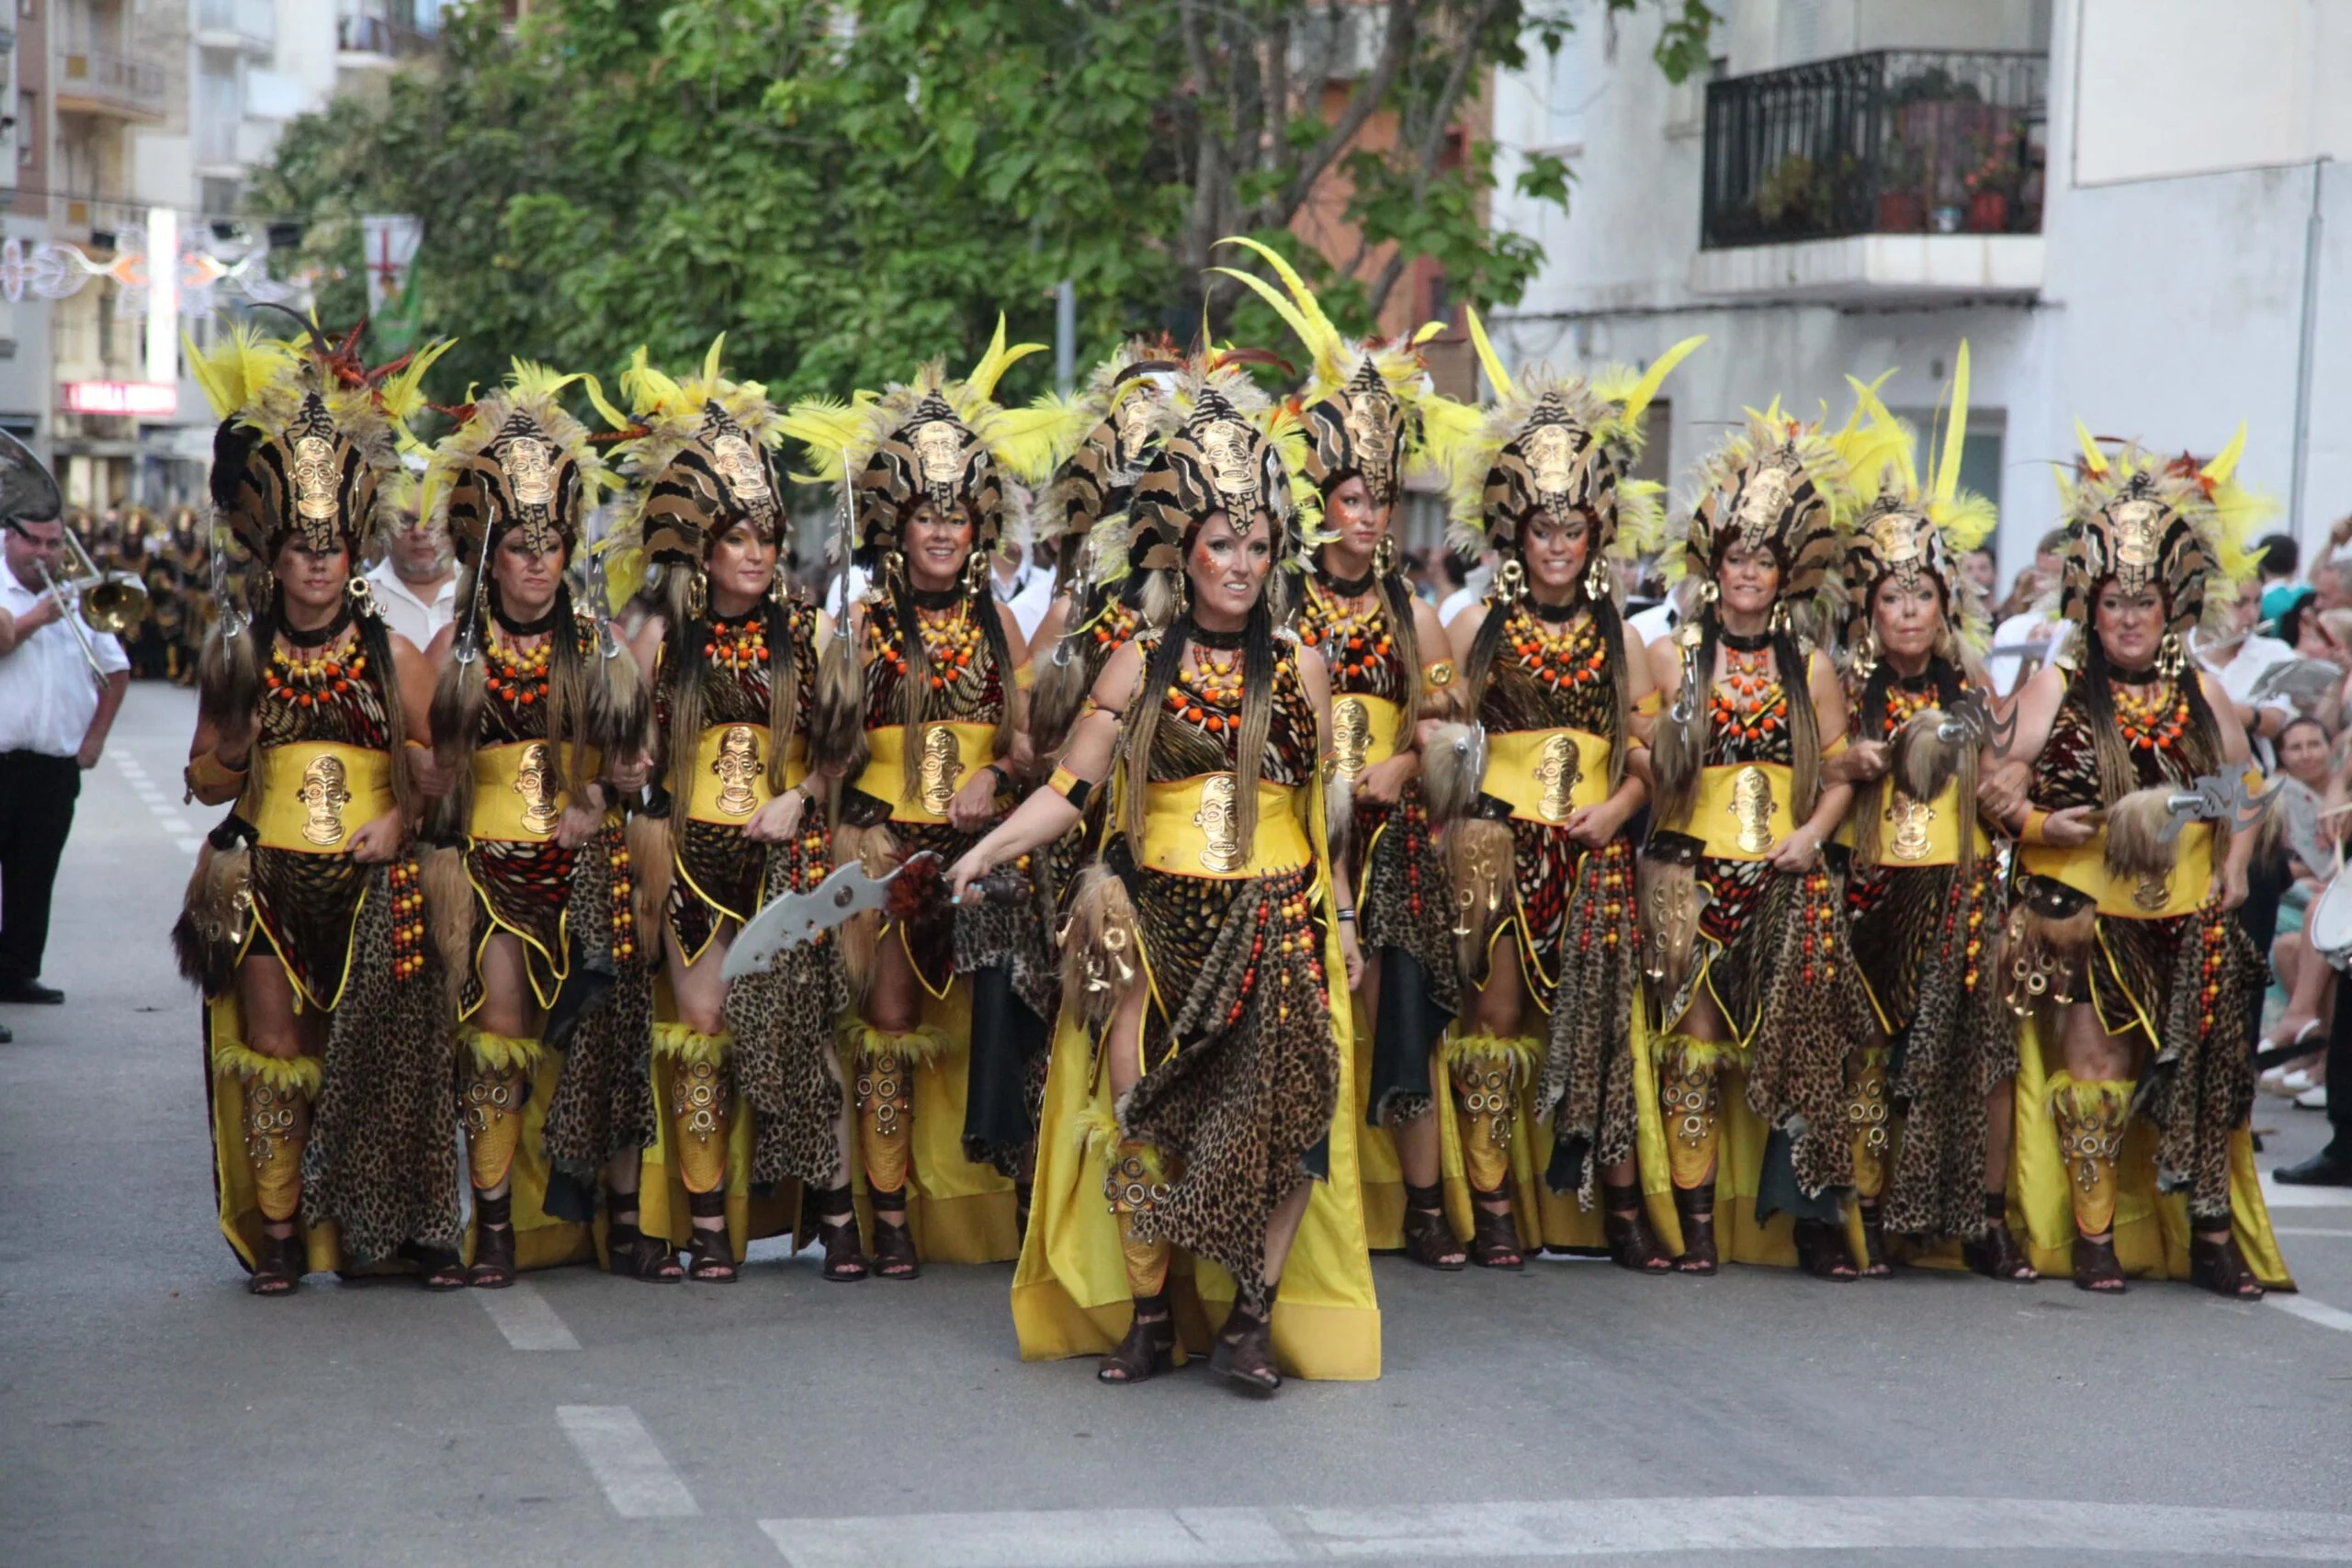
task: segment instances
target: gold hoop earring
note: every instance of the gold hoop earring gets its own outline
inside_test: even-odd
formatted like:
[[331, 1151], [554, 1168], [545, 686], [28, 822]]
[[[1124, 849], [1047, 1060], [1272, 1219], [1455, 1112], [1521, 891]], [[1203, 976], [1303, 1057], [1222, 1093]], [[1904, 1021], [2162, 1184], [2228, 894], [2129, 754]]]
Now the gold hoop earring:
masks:
[[1875, 672], [1878, 663], [1879, 648], [1874, 627], [1866, 626], [1855, 652], [1854, 662], [1857, 671], [1866, 679]]
[[883, 572], [886, 581], [901, 582], [905, 580], [905, 560], [901, 552], [894, 548], [886, 553], [883, 561]]
[[976, 547], [968, 556], [964, 573], [966, 589], [968, 594], [977, 596], [987, 584], [989, 568], [986, 553]]
[[347, 579], [345, 592], [356, 615], [370, 618], [380, 619], [380, 609], [374, 597], [370, 581], [363, 575], [355, 575]]
[[2177, 633], [2167, 631], [2161, 640], [2156, 663], [2159, 671], [2168, 678], [2177, 679], [2182, 672], [2185, 663], [2181, 640]]
[[1596, 603], [1610, 596], [1611, 590], [1609, 567], [1606, 558], [1597, 554], [1589, 566], [1585, 578], [1585, 588], [1588, 598]]
[[1496, 577], [1495, 593], [1498, 602], [1507, 605], [1516, 604], [1524, 591], [1524, 572], [1517, 559], [1506, 559], [1498, 568]]
[[1393, 536], [1384, 535], [1377, 543], [1374, 555], [1374, 572], [1376, 578], [1384, 579], [1395, 575], [1397, 570], [1397, 550]]
[[700, 620], [707, 609], [707, 574], [703, 569], [696, 568], [687, 581], [685, 594], [686, 615], [690, 620]]
[[1702, 581], [1699, 592], [1699, 600], [1702, 606], [1713, 606], [1719, 601], [1720, 592], [1717, 584], [1713, 579]]
[[1776, 636], [1788, 631], [1790, 624], [1790, 614], [1785, 601], [1775, 601], [1770, 621], [1770, 631]]

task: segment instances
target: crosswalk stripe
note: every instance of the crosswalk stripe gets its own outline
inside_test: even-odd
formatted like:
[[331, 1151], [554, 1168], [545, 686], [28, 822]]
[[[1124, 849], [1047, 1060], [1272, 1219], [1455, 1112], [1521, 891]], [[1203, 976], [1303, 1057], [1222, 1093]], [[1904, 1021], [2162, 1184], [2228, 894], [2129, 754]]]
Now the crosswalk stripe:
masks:
[[615, 1512], [624, 1518], [695, 1517], [700, 1511], [691, 1493], [668, 1462], [635, 1412], [628, 1406], [566, 1405], [557, 1408], [558, 1422], [590, 1469]]

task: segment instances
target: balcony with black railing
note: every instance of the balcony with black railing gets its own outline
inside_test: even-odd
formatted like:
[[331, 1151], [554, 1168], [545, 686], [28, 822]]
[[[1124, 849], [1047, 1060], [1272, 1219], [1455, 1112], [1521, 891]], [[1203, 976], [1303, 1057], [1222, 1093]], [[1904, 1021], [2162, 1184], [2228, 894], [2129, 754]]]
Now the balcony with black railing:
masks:
[[2036, 53], [1874, 51], [1713, 82], [1707, 90], [1701, 247], [1713, 250], [1876, 234], [2030, 235], [2040, 232], [2046, 124], [2047, 56]]

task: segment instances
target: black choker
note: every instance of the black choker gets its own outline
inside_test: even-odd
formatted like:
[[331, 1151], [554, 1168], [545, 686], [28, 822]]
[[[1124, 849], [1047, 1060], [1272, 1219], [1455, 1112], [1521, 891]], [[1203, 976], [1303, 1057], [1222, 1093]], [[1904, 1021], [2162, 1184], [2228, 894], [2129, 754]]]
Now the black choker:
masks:
[[308, 649], [321, 647], [338, 637], [351, 624], [352, 618], [348, 599], [338, 607], [333, 618], [322, 627], [308, 631], [301, 630], [282, 620], [277, 628], [277, 636], [294, 648]]
[[1721, 631], [1719, 639], [1724, 646], [1733, 650], [1744, 653], [1753, 653], [1762, 651], [1772, 646], [1775, 635], [1770, 630], [1750, 636], [1736, 635], [1726, 628]]
[[2114, 682], [2132, 685], [2152, 684], [2159, 679], [2159, 673], [2154, 664], [2135, 670], [2127, 669], [2119, 665], [2109, 665], [2109, 678]]
[[909, 592], [913, 604], [920, 609], [941, 610], [952, 608], [966, 602], [967, 595], [965, 590], [958, 588], [934, 591], [917, 588], [909, 583]]
[[1342, 579], [1331, 574], [1318, 565], [1317, 574], [1323, 587], [1333, 595], [1350, 599], [1361, 597], [1372, 592], [1376, 582], [1376, 572], [1368, 571], [1359, 578]]
[[1530, 597], [1527, 602], [1530, 611], [1536, 618], [1548, 623], [1564, 623], [1573, 619], [1584, 607], [1575, 597], [1561, 604], [1548, 604]]
[[1219, 650], [1236, 650], [1246, 647], [1247, 631], [1245, 627], [1227, 632], [1210, 630], [1194, 622], [1188, 626], [1187, 640], [1199, 646]]
[[552, 630], [557, 621], [557, 610], [553, 606], [542, 616], [528, 622], [519, 622], [510, 618], [494, 598], [491, 607], [492, 616], [500, 629], [509, 637], [520, 638], [545, 636]]
[[1935, 673], [1932, 665], [1917, 676], [1905, 675], [1894, 670], [1890, 663], [1890, 671], [1895, 684], [1907, 691], [1919, 692], [1930, 690], [1936, 685]]

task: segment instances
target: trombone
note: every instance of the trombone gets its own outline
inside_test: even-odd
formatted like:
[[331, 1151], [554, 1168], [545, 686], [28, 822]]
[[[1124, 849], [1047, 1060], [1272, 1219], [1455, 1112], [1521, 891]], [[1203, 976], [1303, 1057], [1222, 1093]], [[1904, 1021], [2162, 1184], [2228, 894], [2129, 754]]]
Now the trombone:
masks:
[[130, 571], [101, 572], [70, 526], [61, 529], [68, 575], [61, 583], [37, 558], [35, 564], [47, 592], [58, 607], [61, 621], [73, 632], [96, 683], [103, 689], [110, 680], [89, 637], [92, 631], [116, 637], [138, 626], [147, 614], [148, 593], [143, 584]]

